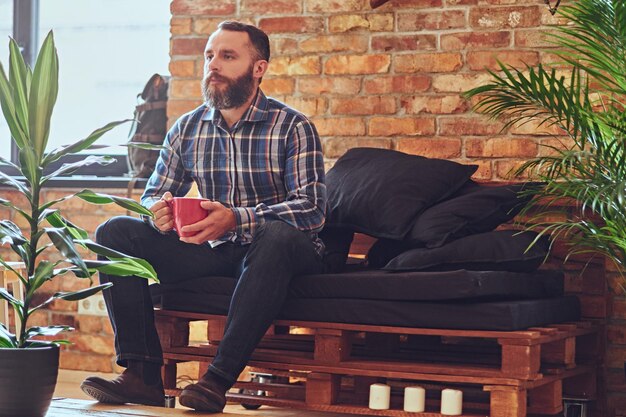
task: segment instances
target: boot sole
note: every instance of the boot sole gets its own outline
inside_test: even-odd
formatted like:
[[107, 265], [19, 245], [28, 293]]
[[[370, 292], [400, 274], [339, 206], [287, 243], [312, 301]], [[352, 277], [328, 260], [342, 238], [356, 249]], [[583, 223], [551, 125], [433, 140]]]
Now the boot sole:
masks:
[[135, 401], [124, 398], [110, 392], [95, 384], [87, 382], [83, 382], [80, 386], [81, 390], [99, 402], [109, 404], [124, 404], [129, 403], [160, 407], [164, 407], [164, 403], [157, 403], [150, 401]]
[[202, 411], [206, 412], [215, 413], [222, 412], [224, 408], [225, 404], [213, 402], [206, 396], [198, 392], [187, 389], [180, 394], [179, 399], [179, 404], [186, 407], [191, 408], [197, 411]]

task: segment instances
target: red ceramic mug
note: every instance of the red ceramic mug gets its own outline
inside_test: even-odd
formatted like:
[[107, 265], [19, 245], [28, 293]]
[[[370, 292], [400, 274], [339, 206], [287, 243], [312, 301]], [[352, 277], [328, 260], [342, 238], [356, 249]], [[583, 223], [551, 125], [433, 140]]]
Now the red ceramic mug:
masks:
[[174, 223], [174, 229], [176, 230], [180, 237], [190, 237], [198, 233], [196, 232], [189, 232], [185, 233], [181, 232], [182, 227], [188, 225], [195, 223], [207, 217], [208, 211], [200, 206], [202, 201], [209, 201], [201, 198], [185, 197], [175, 197], [170, 200], [165, 200], [170, 209], [171, 209]]

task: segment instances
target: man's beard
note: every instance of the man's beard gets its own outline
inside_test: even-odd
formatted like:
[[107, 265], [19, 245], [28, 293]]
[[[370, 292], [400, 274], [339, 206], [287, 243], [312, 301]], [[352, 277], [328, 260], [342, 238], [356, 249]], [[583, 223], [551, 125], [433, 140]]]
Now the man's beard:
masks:
[[[228, 109], [240, 107], [247, 101], [254, 92], [255, 86], [253, 75], [253, 66], [250, 66], [248, 71], [240, 77], [233, 79], [223, 76], [215, 74], [204, 77], [202, 83], [202, 93], [204, 100], [208, 106], [217, 109]], [[226, 84], [223, 89], [216, 85], [211, 87], [210, 79], [221, 81]]]

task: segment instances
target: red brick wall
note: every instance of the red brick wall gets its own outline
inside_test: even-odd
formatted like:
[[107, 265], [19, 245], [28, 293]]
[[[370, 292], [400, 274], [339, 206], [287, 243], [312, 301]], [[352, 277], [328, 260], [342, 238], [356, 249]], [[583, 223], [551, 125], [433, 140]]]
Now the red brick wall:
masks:
[[558, 23], [540, 0], [394, 0], [373, 11], [366, 0], [305, 0], [301, 1], [223, 0], [173, 0], [172, 7], [171, 73], [173, 77], [168, 112], [170, 121], [199, 104], [203, 49], [208, 36], [223, 19], [235, 19], [256, 24], [271, 36], [272, 56], [269, 73], [263, 80], [262, 87], [266, 93], [302, 111], [313, 119], [320, 133], [329, 165], [349, 148], [357, 146], [373, 146], [478, 164], [477, 180], [505, 180], [509, 171], [523, 160], [538, 154], [540, 144], [550, 139], [529, 126], [500, 133], [502, 125], [472, 112], [470, 103], [460, 97], [460, 93], [485, 82], [489, 78], [485, 68], [495, 69], [496, 58], [511, 65], [532, 64], [552, 59], [551, 55], [537, 50], [546, 43], [540, 31]]

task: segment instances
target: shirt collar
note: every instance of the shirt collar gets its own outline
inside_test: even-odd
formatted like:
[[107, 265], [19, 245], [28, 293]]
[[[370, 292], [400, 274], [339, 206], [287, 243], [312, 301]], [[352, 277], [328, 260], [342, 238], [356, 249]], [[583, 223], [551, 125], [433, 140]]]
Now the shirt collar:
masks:
[[[243, 115], [240, 121], [258, 122], [266, 120], [269, 114], [268, 109], [269, 103], [267, 98], [260, 88], [259, 88], [253, 101], [247, 111]], [[222, 119], [221, 113], [215, 109], [207, 106], [207, 110], [202, 117], [202, 121], [211, 121], [215, 124], [219, 124]]]

